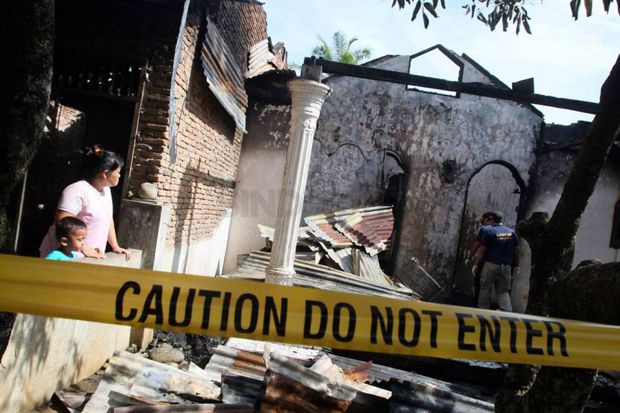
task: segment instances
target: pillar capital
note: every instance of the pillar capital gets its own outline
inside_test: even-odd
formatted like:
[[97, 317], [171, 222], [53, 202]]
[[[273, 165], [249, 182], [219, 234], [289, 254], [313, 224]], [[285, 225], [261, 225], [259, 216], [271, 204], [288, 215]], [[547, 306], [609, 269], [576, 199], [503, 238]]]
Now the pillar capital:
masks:
[[291, 98], [292, 102], [291, 113], [292, 116], [304, 114], [306, 117], [318, 119], [324, 100], [332, 90], [326, 85], [312, 80], [302, 79], [296, 79], [288, 82], [288, 86], [291, 93]]

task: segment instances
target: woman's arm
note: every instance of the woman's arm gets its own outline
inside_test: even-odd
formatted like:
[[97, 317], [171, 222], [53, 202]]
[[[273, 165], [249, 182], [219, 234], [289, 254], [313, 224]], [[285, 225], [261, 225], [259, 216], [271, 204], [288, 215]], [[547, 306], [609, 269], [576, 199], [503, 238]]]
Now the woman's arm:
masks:
[[119, 254], [124, 254], [126, 257], [126, 261], [130, 260], [132, 255], [130, 251], [119, 246], [117, 239], [115, 229], [114, 222], [112, 219], [110, 226], [108, 234], [108, 242], [111, 247], [113, 252]]

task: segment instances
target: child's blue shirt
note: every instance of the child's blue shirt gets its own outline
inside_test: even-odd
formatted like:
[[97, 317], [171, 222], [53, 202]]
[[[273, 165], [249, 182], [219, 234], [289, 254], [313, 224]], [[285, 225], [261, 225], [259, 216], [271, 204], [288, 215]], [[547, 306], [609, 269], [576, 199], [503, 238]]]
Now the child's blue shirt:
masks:
[[79, 257], [76, 253], [75, 251], [71, 251], [72, 257], [69, 257], [59, 250], [54, 250], [47, 255], [45, 259], [52, 260], [65, 261], [69, 261], [74, 260]]

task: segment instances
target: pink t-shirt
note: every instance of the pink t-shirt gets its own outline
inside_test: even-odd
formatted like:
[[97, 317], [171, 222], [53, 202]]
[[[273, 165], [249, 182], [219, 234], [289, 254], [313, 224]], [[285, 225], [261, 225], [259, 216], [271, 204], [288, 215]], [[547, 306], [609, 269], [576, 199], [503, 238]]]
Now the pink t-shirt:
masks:
[[[68, 212], [85, 222], [88, 228], [87, 236], [85, 241], [86, 245], [90, 246], [94, 248], [99, 248], [101, 252], [105, 251], [109, 230], [112, 223], [113, 204], [109, 187], [105, 187], [102, 192], [99, 191], [91, 185], [86, 180], [82, 180], [67, 186], [63, 191], [57, 209]], [[44, 258], [50, 252], [59, 246], [55, 238], [55, 230], [53, 224], [43, 240], [40, 247], [40, 253]]]

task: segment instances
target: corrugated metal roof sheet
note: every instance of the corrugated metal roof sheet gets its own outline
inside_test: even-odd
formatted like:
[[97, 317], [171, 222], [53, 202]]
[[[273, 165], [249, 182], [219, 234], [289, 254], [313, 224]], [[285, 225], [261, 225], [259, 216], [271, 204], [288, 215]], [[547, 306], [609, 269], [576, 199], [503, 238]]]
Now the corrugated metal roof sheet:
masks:
[[246, 73], [246, 78], [250, 79], [272, 70], [281, 70], [286, 68], [286, 50], [282, 43], [278, 43], [275, 48], [271, 46], [269, 39], [265, 39], [252, 46], [249, 53], [248, 69]]
[[267, 369], [265, 362], [262, 356], [220, 345], [215, 350], [205, 369], [207, 371], [216, 372], [222, 374], [227, 373], [247, 377], [258, 380], [262, 380]]
[[274, 352], [290, 359], [293, 359], [305, 364], [309, 363], [317, 358], [322, 353], [322, 348], [307, 346], [299, 346], [246, 339], [236, 338], [229, 338], [226, 342], [227, 347], [251, 353], [259, 354], [270, 353]]
[[353, 388], [335, 383], [327, 378], [297, 363], [273, 353], [269, 363], [269, 370], [265, 379], [266, 385], [266, 390], [260, 405], [260, 412], [273, 412], [292, 411], [301, 413], [330, 412], [345, 412], [351, 404], [357, 393]]
[[211, 380], [202, 376], [188, 372], [132, 354], [125, 352], [121, 352], [110, 359], [102, 379], [96, 390], [82, 411], [86, 413], [98, 413], [102, 411], [107, 411], [111, 408], [127, 406], [127, 401], [136, 397], [159, 403], [187, 403], [189, 398], [194, 402], [202, 400], [217, 400], [220, 396], [220, 387]]
[[[298, 237], [297, 244], [307, 247], [313, 251], [317, 251], [318, 247], [314, 244], [314, 240], [309, 234], [309, 227], [300, 227], [298, 230]], [[258, 229], [261, 237], [265, 238], [273, 242], [274, 232], [275, 232], [274, 228], [259, 224], [257, 224]]]
[[314, 215], [304, 218], [312, 234], [318, 239], [335, 248], [343, 248], [355, 244], [363, 247], [369, 254], [374, 255], [386, 249], [393, 231], [394, 219], [391, 206], [380, 206], [338, 211]]
[[352, 260], [352, 272], [373, 283], [394, 287], [394, 283], [389, 278], [383, 271], [380, 266], [379, 261], [377, 256], [372, 256], [358, 249], [353, 249], [351, 254]]
[[[344, 384], [360, 392], [385, 399], [389, 399], [391, 396], [391, 392], [387, 390], [367, 384], [367, 377], [360, 377], [360, 380], [356, 381], [351, 377], [349, 377], [348, 373], [332, 361], [331, 357], [327, 355], [323, 355], [310, 369], [318, 373], [334, 382]], [[363, 366], [361, 370], [367, 370], [372, 363], [365, 364], [360, 362], [357, 367]]]
[[[361, 277], [322, 265], [296, 260], [294, 266], [296, 274], [293, 280], [294, 285], [334, 291], [350, 292], [360, 294], [367, 294], [410, 299], [413, 293], [411, 289], [404, 287], [373, 283]], [[225, 275], [225, 277], [236, 278], [245, 278], [261, 280], [265, 279], [265, 271], [270, 261], [270, 253], [266, 252], [256, 251], [251, 253], [234, 274]]]
[[[403, 370], [383, 365], [372, 363], [368, 371], [368, 383], [386, 383], [392, 380], [403, 382], [409, 382], [422, 383], [430, 389], [440, 389], [449, 392], [457, 393], [472, 397], [475, 397], [475, 391], [468, 387], [441, 380], [436, 379], [413, 372]], [[337, 365], [344, 370], [354, 368], [360, 365], [361, 361], [359, 360], [333, 354], [328, 354], [333, 363]]]
[[216, 26], [207, 18], [207, 27], [201, 55], [202, 59], [202, 65], [206, 79], [210, 89], [224, 108], [232, 117], [239, 129], [246, 133], [246, 121], [245, 112], [247, 107], [248, 99], [244, 86], [244, 78], [242, 69], [237, 66], [232, 53], [224, 39], [219, 32]]

